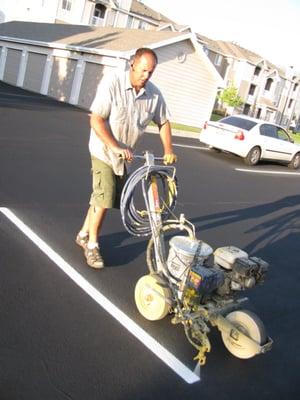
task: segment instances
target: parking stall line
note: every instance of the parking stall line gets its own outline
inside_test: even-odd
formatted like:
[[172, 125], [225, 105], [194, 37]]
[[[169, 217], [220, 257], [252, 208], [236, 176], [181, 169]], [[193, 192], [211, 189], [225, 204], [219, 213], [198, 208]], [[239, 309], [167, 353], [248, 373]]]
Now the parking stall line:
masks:
[[173, 143], [172, 145], [176, 147], [192, 148], [194, 149], [205, 150], [211, 150], [208, 148], [199, 146], [195, 146], [189, 145], [179, 144]]
[[244, 169], [239, 168], [235, 168], [235, 170], [241, 172], [258, 173], [271, 174], [282, 175], [299, 176], [300, 174], [300, 172], [290, 172], [278, 171], [262, 170]]
[[200, 372], [199, 367], [192, 371], [170, 352], [159, 343], [142, 328], [138, 325], [99, 291], [94, 287], [56, 252], [29, 227], [25, 224], [9, 209], [4, 207], [0, 207], [0, 212], [4, 215], [26, 236], [74, 282], [83, 290], [106, 311], [114, 318], [146, 347], [154, 354], [187, 383], [190, 384], [200, 381]]

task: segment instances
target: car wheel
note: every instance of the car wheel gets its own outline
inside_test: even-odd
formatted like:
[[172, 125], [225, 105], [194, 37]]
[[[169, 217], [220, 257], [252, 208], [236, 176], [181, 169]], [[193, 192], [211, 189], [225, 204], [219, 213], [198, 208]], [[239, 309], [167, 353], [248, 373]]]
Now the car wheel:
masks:
[[255, 165], [259, 162], [261, 154], [261, 152], [260, 148], [256, 146], [251, 149], [248, 154], [245, 158], [244, 160], [247, 165], [251, 165], [251, 166]]
[[294, 169], [298, 169], [300, 166], [300, 153], [296, 153], [291, 161], [288, 165], [289, 168]]
[[221, 150], [215, 147], [211, 146], [209, 146], [210, 150], [215, 151], [213, 152], [220, 153], [221, 151]]

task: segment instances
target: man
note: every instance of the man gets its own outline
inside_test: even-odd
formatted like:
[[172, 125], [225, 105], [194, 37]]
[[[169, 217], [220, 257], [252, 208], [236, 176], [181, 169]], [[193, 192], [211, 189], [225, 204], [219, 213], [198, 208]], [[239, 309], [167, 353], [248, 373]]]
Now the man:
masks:
[[149, 81], [157, 65], [157, 56], [153, 50], [146, 48], [141, 48], [136, 51], [130, 66], [130, 70], [116, 75], [109, 79], [105, 78], [100, 83], [94, 100], [91, 106], [91, 115], [90, 119], [91, 129], [89, 148], [91, 154], [93, 177], [93, 192], [91, 196], [89, 208], [83, 225], [76, 238], [76, 243], [83, 247], [88, 266], [100, 269], [105, 266], [100, 253], [98, 237], [108, 208], [118, 208], [121, 191], [126, 179], [126, 170], [125, 161], [131, 162], [133, 157], [132, 152], [138, 140], [151, 120], [158, 125], [164, 152], [164, 162], [168, 164], [176, 162], [176, 156], [172, 150], [171, 129], [167, 114], [166, 104], [158, 88]]

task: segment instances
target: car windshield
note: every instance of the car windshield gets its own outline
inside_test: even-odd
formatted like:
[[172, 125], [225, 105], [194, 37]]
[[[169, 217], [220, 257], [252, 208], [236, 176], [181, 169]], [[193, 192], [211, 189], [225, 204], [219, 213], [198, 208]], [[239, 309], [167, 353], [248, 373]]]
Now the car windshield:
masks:
[[246, 120], [248, 119], [241, 118], [234, 116], [231, 116], [221, 119], [219, 122], [228, 124], [242, 129], [249, 130], [253, 128], [258, 123], [251, 120]]

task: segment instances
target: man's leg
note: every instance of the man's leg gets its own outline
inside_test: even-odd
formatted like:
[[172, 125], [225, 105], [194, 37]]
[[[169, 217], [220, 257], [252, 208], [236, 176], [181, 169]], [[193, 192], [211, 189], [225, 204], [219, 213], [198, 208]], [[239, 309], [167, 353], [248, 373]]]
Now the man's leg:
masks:
[[83, 226], [83, 231], [88, 232], [89, 236], [89, 243], [98, 243], [98, 237], [105, 217], [107, 209], [102, 207], [90, 206], [85, 222]]
[[108, 208], [113, 208], [116, 195], [116, 178], [111, 167], [100, 160], [92, 156], [93, 188], [88, 211], [82, 227], [76, 238], [76, 243], [85, 249], [85, 255], [88, 265], [94, 268], [102, 268], [104, 265], [100, 252], [98, 241], [98, 237]]
[[99, 250], [98, 240], [98, 236], [100, 232], [101, 228], [107, 209], [105, 208], [95, 206], [91, 205], [88, 211], [83, 228], [85, 232], [88, 231], [88, 241], [85, 249], [85, 253], [87, 264], [93, 268], [99, 269], [104, 267], [104, 263]]

